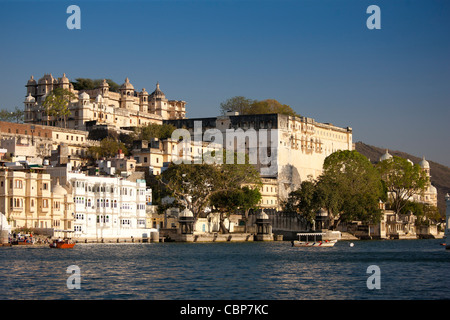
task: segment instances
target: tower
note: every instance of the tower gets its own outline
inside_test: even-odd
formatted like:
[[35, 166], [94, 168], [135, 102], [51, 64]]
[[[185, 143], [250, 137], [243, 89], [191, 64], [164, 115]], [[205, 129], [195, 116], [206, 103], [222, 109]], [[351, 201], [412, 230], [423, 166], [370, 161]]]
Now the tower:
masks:
[[132, 109], [133, 103], [134, 91], [134, 87], [129, 81], [128, 77], [126, 77], [124, 85], [123, 83], [119, 89], [121, 96], [121, 98], [120, 107], [124, 109]]
[[139, 106], [140, 112], [149, 112], [148, 107], [148, 97], [149, 95], [147, 91], [146, 91], [144, 87], [141, 92], [139, 94]]
[[100, 86], [101, 92], [102, 97], [108, 97], [109, 93], [109, 85], [106, 80], [105, 78]]
[[149, 96], [149, 102], [151, 102], [151, 106], [150, 108], [151, 112], [160, 115], [164, 118], [167, 118], [168, 102], [166, 98], [164, 93], [160, 90], [160, 87], [159, 82], [157, 82], [155, 91]]
[[27, 96], [29, 95], [36, 96], [37, 92], [37, 83], [32, 74], [30, 78], [28, 81], [26, 86], [27, 88]]
[[62, 78], [59, 81], [59, 87], [63, 89], [69, 90], [70, 88], [70, 82], [68, 78], [67, 78], [65, 73], [64, 73]]

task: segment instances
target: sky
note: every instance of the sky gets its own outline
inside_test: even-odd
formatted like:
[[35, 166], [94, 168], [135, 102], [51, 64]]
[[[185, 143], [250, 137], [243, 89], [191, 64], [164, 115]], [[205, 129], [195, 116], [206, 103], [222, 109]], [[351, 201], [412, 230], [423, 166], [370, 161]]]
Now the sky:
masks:
[[[158, 83], [168, 99], [187, 101], [187, 118], [212, 117], [219, 115], [220, 103], [231, 97], [240, 96], [258, 100], [275, 99], [292, 107], [299, 115], [353, 129], [353, 140], [392, 150], [399, 150], [450, 166], [450, 1], [424, 0], [369, 0], [239, 0], [69, 1], [48, 1], [0, 0], [0, 108], [13, 110], [15, 106], [22, 107], [26, 92], [25, 85], [31, 75], [37, 80], [47, 73], [60, 78], [64, 72], [71, 81], [77, 78], [110, 79], [121, 85], [127, 76], [138, 92], [144, 87], [150, 94]], [[81, 29], [68, 29], [67, 21], [72, 15], [66, 10], [71, 4], [80, 7]], [[366, 10], [371, 4], [380, 7], [380, 29], [369, 29], [366, 22], [373, 15]]]

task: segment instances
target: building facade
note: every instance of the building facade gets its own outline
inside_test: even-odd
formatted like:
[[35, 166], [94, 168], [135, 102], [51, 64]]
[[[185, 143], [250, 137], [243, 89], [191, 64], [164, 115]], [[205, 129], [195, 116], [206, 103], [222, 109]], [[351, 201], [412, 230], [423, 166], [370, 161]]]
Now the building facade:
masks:
[[72, 196], [58, 183], [53, 184], [49, 174], [41, 172], [32, 172], [37, 170], [25, 170], [3, 169], [0, 172], [0, 210], [7, 218], [12, 229], [21, 228], [29, 228], [38, 229], [42, 232], [51, 235], [65, 237], [70, 236], [73, 230], [73, 215], [74, 206]]
[[[65, 74], [60, 78], [55, 78], [50, 74], [46, 74], [36, 82], [32, 75], [26, 86], [27, 92], [24, 103], [25, 107], [24, 123], [57, 126], [61, 126], [64, 120], [66, 128], [80, 130], [88, 130], [89, 126], [97, 124], [105, 124], [117, 128], [138, 126], [153, 123], [161, 124], [163, 120], [184, 118], [186, 113], [185, 108], [187, 102], [180, 100], [169, 100], [161, 90], [158, 82], [155, 89], [150, 95], [144, 88], [138, 93], [127, 77], [117, 92], [110, 91], [110, 87], [105, 79], [97, 89], [79, 91], [75, 89]], [[69, 106], [70, 114], [67, 119], [55, 116], [48, 116], [44, 109], [43, 104], [48, 94], [56, 88], [63, 88], [71, 91], [77, 97], [70, 101]]]
[[62, 185], [69, 189], [74, 202], [73, 239], [100, 241], [104, 239], [135, 239], [150, 238], [150, 233], [157, 230], [147, 228], [146, 219], [147, 221], [146, 209], [149, 197], [149, 190], [147, 190], [145, 180], [139, 180], [133, 181], [118, 177], [94, 176], [89, 176], [83, 173], [72, 170], [71, 165], [47, 168], [54, 182], [58, 179]]
[[[226, 115], [212, 118], [186, 119], [168, 120], [164, 122], [189, 131], [193, 140], [198, 136], [207, 141], [211, 138], [205, 133], [218, 130], [223, 140], [223, 147], [233, 151], [244, 150], [246, 154], [258, 156], [253, 162], [251, 155], [249, 159], [261, 173], [262, 178], [269, 179], [275, 179], [277, 186], [273, 186], [273, 180], [267, 180], [269, 189], [271, 185], [277, 190], [277, 198], [270, 196], [267, 200], [276, 208], [282, 200], [287, 198], [289, 193], [299, 187], [302, 181], [318, 178], [322, 172], [325, 158], [335, 151], [342, 150], [354, 150], [351, 127], [341, 128], [328, 123], [320, 123], [311, 118], [290, 116], [278, 114], [242, 115], [231, 113]], [[214, 138], [215, 143], [219, 142]]]

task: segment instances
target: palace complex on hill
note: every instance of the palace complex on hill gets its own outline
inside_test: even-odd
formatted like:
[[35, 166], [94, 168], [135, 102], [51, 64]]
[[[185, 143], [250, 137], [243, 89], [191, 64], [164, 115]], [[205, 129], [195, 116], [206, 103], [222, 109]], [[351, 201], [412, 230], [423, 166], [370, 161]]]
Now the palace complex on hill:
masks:
[[[217, 117], [186, 119], [186, 102], [181, 100], [168, 100], [158, 84], [150, 95], [143, 89], [137, 92], [127, 77], [117, 92], [111, 92], [105, 79], [97, 89], [76, 91], [64, 73], [60, 79], [47, 74], [37, 81], [32, 76], [26, 85], [24, 124], [0, 122], [0, 161], [0, 209], [14, 228], [28, 227], [57, 230], [61, 236], [72, 236], [81, 239], [133, 237], [138, 238], [160, 227], [168, 227], [165, 222], [151, 216], [151, 190], [146, 187], [143, 173], [159, 176], [180, 153], [192, 160], [219, 147], [239, 151], [245, 150], [261, 174], [262, 180], [260, 208], [280, 211], [282, 201], [304, 181], [317, 179], [321, 174], [325, 158], [337, 150], [354, 150], [352, 127], [338, 127], [330, 123], [322, 123], [308, 117], [271, 114], [243, 115], [233, 112]], [[95, 168], [90, 171], [84, 170], [88, 147], [99, 145], [99, 141], [91, 140], [89, 134], [90, 130], [101, 127], [127, 133], [130, 128], [151, 124], [170, 124], [186, 133], [191, 139], [188, 149], [180, 149], [178, 136], [173, 138], [134, 141], [127, 157], [120, 150], [116, 157], [98, 160]], [[63, 119], [48, 115], [43, 106], [46, 96], [57, 87], [72, 91], [76, 97], [69, 102], [70, 114], [63, 125]], [[425, 193], [414, 196], [412, 200], [437, 205], [436, 188], [430, 183]], [[428, 162], [424, 159], [420, 164], [430, 177]], [[391, 157], [387, 152], [379, 160], [385, 160]]]
[[60, 78], [55, 78], [50, 74], [46, 74], [36, 82], [32, 75], [26, 84], [27, 92], [25, 100], [25, 113], [24, 122], [29, 124], [56, 125], [63, 119], [52, 116], [48, 116], [44, 109], [43, 104], [48, 94], [57, 87], [72, 91], [76, 98], [70, 101], [69, 108], [71, 113], [67, 120], [66, 127], [71, 129], [86, 130], [94, 124], [106, 124], [117, 128], [124, 127], [132, 127], [155, 123], [161, 124], [163, 120], [184, 118], [186, 113], [185, 108], [187, 102], [179, 100], [168, 100], [157, 82], [155, 90], [150, 94], [144, 88], [138, 93], [127, 77], [117, 93], [109, 90], [109, 85], [105, 79], [97, 89], [76, 91], [65, 74]]

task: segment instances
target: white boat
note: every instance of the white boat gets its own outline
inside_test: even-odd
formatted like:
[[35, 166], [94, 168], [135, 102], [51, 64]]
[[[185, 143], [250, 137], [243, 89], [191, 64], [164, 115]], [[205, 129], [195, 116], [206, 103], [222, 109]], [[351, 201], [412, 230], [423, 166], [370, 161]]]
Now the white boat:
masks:
[[[317, 236], [321, 236], [321, 237], [327, 233], [298, 233], [299, 239], [298, 241], [292, 241], [292, 246], [297, 247], [330, 247], [334, 246], [337, 242], [337, 240], [336, 239], [330, 240], [317, 240]], [[303, 241], [302, 237], [304, 237]]]

